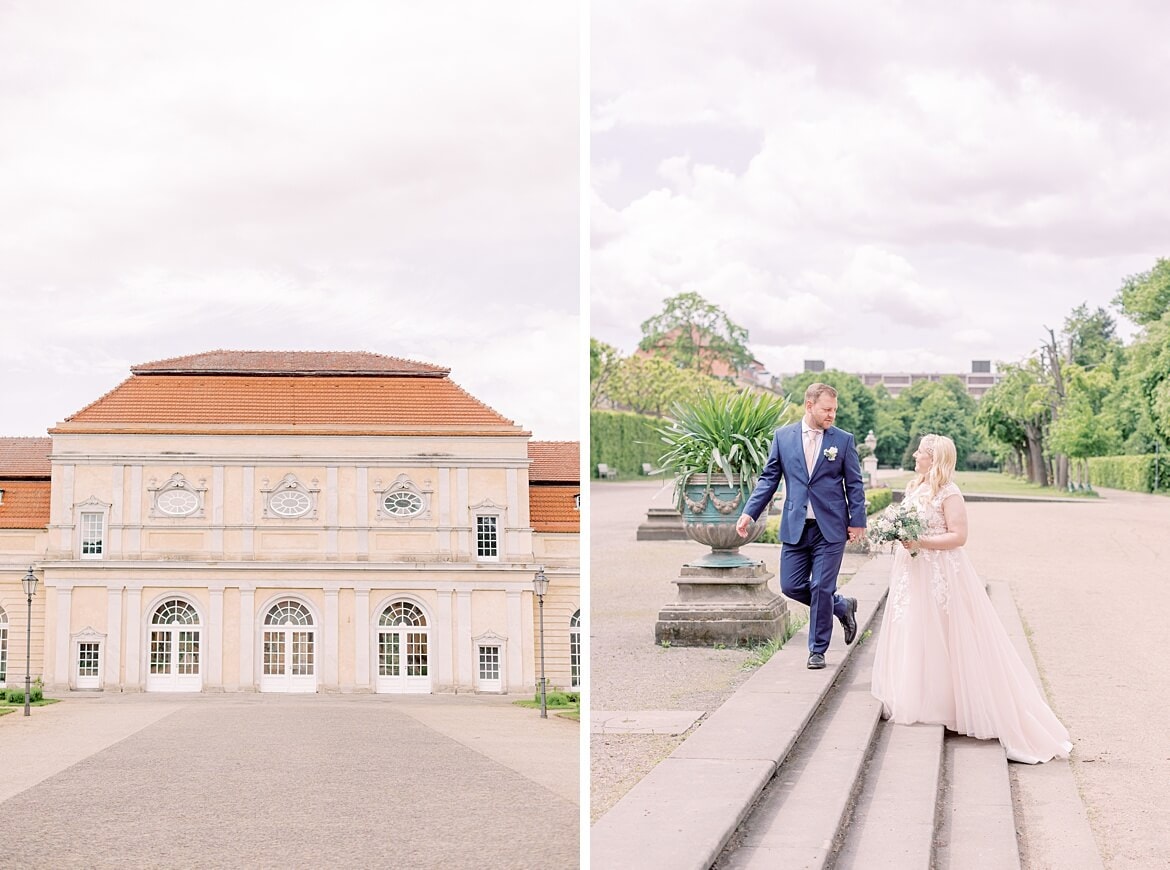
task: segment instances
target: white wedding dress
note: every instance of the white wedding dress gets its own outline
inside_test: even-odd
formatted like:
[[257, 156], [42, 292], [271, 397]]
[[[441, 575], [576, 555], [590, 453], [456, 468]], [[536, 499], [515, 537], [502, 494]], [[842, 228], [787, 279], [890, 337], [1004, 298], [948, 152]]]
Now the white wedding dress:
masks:
[[[1036, 763], [1067, 756], [1071, 749], [1068, 732], [1052, 712], [1017, 653], [964, 549], [920, 550], [914, 558], [904, 547], [896, 546], [890, 588], [877, 645], [872, 680], [872, 694], [883, 703], [884, 715], [895, 723], [938, 723], [953, 731], [980, 739], [998, 738], [1012, 761]], [[947, 532], [941, 504], [947, 497], [961, 493], [952, 482], [931, 499], [928, 484], [906, 489], [905, 500], [916, 505], [923, 520], [923, 538]]]

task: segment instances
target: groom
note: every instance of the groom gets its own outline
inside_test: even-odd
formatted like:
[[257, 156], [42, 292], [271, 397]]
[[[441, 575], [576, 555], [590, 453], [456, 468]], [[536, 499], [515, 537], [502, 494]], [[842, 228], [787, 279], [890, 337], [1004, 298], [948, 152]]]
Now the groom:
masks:
[[854, 436], [833, 426], [837, 410], [837, 391], [829, 385], [814, 382], [806, 389], [804, 419], [776, 430], [765, 468], [735, 527], [741, 536], [746, 537], [749, 524], [768, 508], [783, 476], [786, 486], [780, 530], [783, 545], [780, 565], [782, 593], [810, 608], [808, 669], [825, 668], [825, 652], [831, 639], [833, 615], [842, 622], [846, 646], [855, 639], [857, 599], [836, 595], [836, 584], [846, 542], [858, 540], [865, 531], [866, 511], [863, 481]]

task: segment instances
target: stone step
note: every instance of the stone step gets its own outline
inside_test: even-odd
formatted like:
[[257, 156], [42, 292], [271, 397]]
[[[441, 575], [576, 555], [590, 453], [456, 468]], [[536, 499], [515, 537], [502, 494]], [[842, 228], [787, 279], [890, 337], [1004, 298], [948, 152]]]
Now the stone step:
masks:
[[1005, 752], [998, 741], [976, 739], [951, 733], [946, 735], [944, 764], [945, 780], [940, 799], [935, 865], [940, 870], [1019, 870], [1020, 862], [1008, 765]]
[[933, 846], [943, 755], [943, 727], [935, 725], [898, 725], [883, 721], [879, 728], [872, 758], [864, 773], [864, 781], [849, 823], [845, 826], [843, 840], [833, 866], [842, 868], [865, 868], [869, 870], [931, 870]]
[[[838, 630], [827, 653], [828, 667], [812, 672], [806, 668], [808, 635], [804, 627], [680, 745], [595, 823], [591, 832], [591, 867], [612, 870], [658, 868], [706, 870], [714, 863], [832, 687], [847, 660], [860, 646], [842, 647]], [[889, 561], [880, 557], [864, 564], [841, 592], [858, 599], [859, 633], [865, 633], [888, 589]]]
[[850, 807], [880, 717], [881, 705], [869, 692], [875, 643], [870, 639], [855, 652], [841, 677], [777, 772], [744, 824], [740, 827], [715, 865], [716, 870], [772, 870], [776, 868], [824, 868], [830, 859], [839, 829]]

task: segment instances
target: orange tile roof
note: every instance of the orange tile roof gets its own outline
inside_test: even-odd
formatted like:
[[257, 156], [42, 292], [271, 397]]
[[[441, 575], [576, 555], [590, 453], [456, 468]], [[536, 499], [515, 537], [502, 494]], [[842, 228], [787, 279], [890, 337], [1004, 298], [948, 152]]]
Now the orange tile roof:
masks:
[[185, 373], [309, 375], [316, 374], [355, 375], [389, 375], [445, 376], [451, 369], [370, 352], [269, 351], [239, 351], [217, 350], [199, 354], [177, 357], [135, 365], [130, 369], [133, 374], [172, 374]]
[[22, 478], [49, 477], [51, 473], [51, 464], [48, 457], [51, 451], [52, 443], [50, 438], [40, 437], [0, 437], [0, 478]]
[[580, 443], [575, 441], [530, 441], [528, 445], [528, 454], [532, 462], [529, 471], [529, 480], [533, 483], [578, 483], [580, 479]]
[[0, 529], [39, 529], [47, 527], [50, 515], [50, 482], [46, 480], [0, 480], [0, 489], [3, 493], [0, 503]]
[[[448, 379], [445, 369], [373, 354], [216, 352], [132, 367], [132, 377], [49, 432], [202, 432], [329, 434], [416, 434], [529, 435], [519, 427]], [[341, 373], [342, 362], [362, 369]], [[380, 361], [385, 361], [385, 370], [375, 370]]]
[[579, 486], [552, 486], [546, 485], [529, 487], [529, 496], [531, 521], [534, 531], [542, 532], [580, 533], [580, 512], [575, 506], [575, 498], [580, 492]]

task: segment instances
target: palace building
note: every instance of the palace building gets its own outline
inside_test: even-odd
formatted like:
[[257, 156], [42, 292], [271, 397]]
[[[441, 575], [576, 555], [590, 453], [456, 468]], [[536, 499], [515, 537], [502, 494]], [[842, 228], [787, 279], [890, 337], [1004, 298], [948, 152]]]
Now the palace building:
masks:
[[540, 612], [532, 581], [539, 570], [550, 580], [543, 608], [545, 667], [549, 688], [574, 688], [581, 683], [579, 444], [540, 441], [451, 382], [446, 368], [370, 353], [216, 351], [133, 366], [125, 382], [49, 430], [49, 438], [0, 438], [0, 685], [23, 686], [28, 603], [19, 583], [30, 564], [41, 581], [32, 605], [32, 674], [42, 676], [47, 690], [218, 692], [532, 693], [540, 677]]

